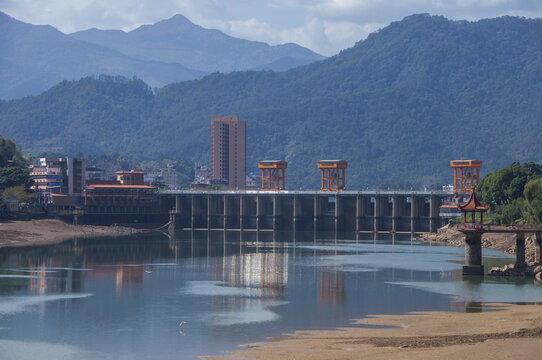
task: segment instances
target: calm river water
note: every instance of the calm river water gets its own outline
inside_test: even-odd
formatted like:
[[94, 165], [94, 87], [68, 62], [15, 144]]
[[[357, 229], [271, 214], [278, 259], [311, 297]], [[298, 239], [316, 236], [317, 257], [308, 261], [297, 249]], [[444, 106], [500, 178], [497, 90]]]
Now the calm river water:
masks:
[[[175, 240], [161, 234], [112, 239], [108, 238], [75, 240], [52, 246], [0, 250], [0, 359], [192, 359], [200, 355], [220, 354], [239, 345], [298, 330], [333, 328], [350, 324], [352, 319], [372, 314], [388, 314], [422, 310], [477, 311], [482, 301], [542, 302], [542, 287], [533, 286], [533, 281], [480, 280], [462, 281], [460, 269], [465, 249], [425, 245], [407, 240], [359, 240], [335, 239], [321, 235], [316, 239], [310, 234], [256, 232], [197, 232], [178, 234]], [[486, 267], [512, 262], [514, 258], [484, 249]]]

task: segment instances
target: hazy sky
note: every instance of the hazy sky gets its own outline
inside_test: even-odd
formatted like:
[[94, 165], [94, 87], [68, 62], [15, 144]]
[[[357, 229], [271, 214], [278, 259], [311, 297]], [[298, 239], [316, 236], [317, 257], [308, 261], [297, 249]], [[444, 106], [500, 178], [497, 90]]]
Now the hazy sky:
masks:
[[373, 31], [413, 13], [427, 13], [446, 16], [451, 19], [465, 19], [470, 20], [507, 15], [531, 17], [542, 17], [542, 0], [0, 0], [0, 10], [20, 20], [34, 24], [49, 24], [66, 33], [90, 28], [131, 30], [143, 24], [151, 24], [179, 13], [185, 16], [195, 23], [207, 28], [215, 28], [233, 36], [253, 40], [264, 41], [271, 44], [294, 42], [328, 56], [338, 53], [342, 49], [350, 47]]

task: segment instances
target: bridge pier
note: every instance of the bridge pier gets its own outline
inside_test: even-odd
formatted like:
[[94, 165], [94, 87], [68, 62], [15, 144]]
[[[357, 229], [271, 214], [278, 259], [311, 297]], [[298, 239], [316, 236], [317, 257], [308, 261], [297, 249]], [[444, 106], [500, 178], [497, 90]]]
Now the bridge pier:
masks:
[[526, 262], [525, 249], [525, 234], [522, 232], [517, 232], [516, 235], [516, 260], [514, 268], [517, 269], [522, 269], [526, 267], [527, 266]]
[[481, 240], [482, 232], [478, 231], [470, 231], [465, 233], [465, 264], [463, 267], [463, 275], [484, 275], [484, 268], [482, 264], [482, 245]]
[[538, 232], [536, 233], [535, 234], [535, 263], [539, 263], [539, 265], [542, 261], [542, 232]]

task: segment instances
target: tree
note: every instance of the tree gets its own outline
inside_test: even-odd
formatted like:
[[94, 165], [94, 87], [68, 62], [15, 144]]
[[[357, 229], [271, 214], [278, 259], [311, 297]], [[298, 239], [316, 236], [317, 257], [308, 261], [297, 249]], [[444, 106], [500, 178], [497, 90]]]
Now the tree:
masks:
[[3, 138], [4, 137], [0, 136], [0, 167], [5, 167], [9, 165], [11, 166], [26, 167], [27, 163], [23, 156], [21, 151], [12, 140]]
[[525, 185], [524, 194], [526, 202], [526, 206], [524, 212], [524, 218], [527, 223], [536, 224], [542, 224], [542, 178], [532, 180]]
[[510, 204], [515, 200], [523, 197], [524, 193], [525, 184], [531, 180], [542, 177], [542, 165], [531, 162], [526, 163], [522, 165], [515, 162], [506, 167], [489, 173], [481, 180], [476, 190], [479, 198], [482, 202], [497, 205]]
[[3, 168], [0, 168], [0, 192], [7, 188], [22, 185], [27, 189], [33, 184], [33, 181], [29, 174], [28, 169], [20, 167], [7, 167]]

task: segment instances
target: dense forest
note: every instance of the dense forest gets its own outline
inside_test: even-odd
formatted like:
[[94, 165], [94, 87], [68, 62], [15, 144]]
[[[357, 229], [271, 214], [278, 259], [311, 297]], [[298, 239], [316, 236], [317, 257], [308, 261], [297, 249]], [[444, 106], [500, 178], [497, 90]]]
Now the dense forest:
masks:
[[33, 151], [59, 149], [65, 153], [104, 154], [114, 152], [139, 161], [167, 158], [179, 158], [205, 164], [210, 160], [210, 121], [212, 115], [236, 115], [247, 123], [247, 168], [248, 172], [257, 170], [257, 161], [266, 158], [288, 160], [287, 183], [288, 188], [316, 188], [320, 182], [315, 162], [320, 159], [338, 158], [348, 160], [347, 187], [351, 189], [382, 186], [407, 189], [452, 182], [449, 160], [462, 157], [479, 159], [484, 162], [483, 173], [514, 162], [540, 161], [542, 152], [542, 120], [542, 20], [507, 17], [472, 22], [448, 20], [440, 16], [413, 15], [372, 34], [365, 40], [331, 58], [284, 72], [258, 71], [210, 75], [202, 79], [168, 85], [155, 93], [142, 80], [100, 76], [62, 82], [39, 96], [0, 102], [0, 132], [14, 139], [26, 149]]
[[483, 202], [490, 205], [495, 218], [502, 224], [511, 224], [515, 223], [524, 224], [542, 224], [542, 165], [532, 162], [521, 164], [514, 162], [508, 166], [488, 173], [480, 182], [476, 190], [478, 198]]

